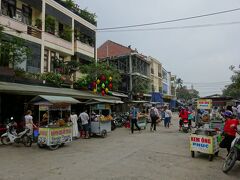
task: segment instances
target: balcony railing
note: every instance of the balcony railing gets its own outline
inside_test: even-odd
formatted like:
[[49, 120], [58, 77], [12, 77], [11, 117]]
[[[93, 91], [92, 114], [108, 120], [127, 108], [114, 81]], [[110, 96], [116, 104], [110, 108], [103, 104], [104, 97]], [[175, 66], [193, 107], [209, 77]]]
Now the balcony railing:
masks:
[[56, 36], [48, 33], [46, 32], [44, 32], [45, 42], [49, 43], [51, 47], [49, 48], [55, 48], [53, 49], [65, 51], [69, 53], [72, 53], [72, 43]]
[[38, 29], [31, 26], [28, 26], [27, 31], [28, 34], [34, 37], [41, 39], [42, 38], [42, 34], [41, 30]]
[[95, 50], [94, 52], [94, 47], [91, 46], [83, 43], [77, 40], [75, 42], [75, 52], [78, 52], [88, 56], [94, 58], [94, 54]]

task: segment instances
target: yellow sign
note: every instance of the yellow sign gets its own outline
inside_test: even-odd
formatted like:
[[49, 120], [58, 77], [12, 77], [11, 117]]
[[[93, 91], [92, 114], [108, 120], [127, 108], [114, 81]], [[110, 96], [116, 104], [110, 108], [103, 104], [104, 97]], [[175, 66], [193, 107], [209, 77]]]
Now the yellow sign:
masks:
[[212, 100], [210, 99], [199, 99], [197, 102], [197, 109], [211, 109], [212, 107]]

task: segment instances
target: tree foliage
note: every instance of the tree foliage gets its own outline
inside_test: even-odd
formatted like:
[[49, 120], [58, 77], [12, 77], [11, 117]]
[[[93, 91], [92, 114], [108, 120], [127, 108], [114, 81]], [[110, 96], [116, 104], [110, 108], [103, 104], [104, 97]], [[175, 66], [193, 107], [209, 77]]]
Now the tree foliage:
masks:
[[113, 90], [118, 90], [118, 88], [120, 84], [121, 80], [121, 76], [117, 69], [116, 69], [112, 66], [111, 66], [106, 63], [95, 63], [95, 62], [93, 63], [84, 65], [80, 67], [80, 71], [84, 74], [86, 74], [86, 75], [85, 79], [90, 82], [96, 81], [101, 75], [103, 75], [107, 77], [112, 77]]
[[31, 50], [25, 45], [25, 40], [22, 39], [17, 37], [13, 37], [12, 39], [8, 41], [4, 41], [3, 38], [3, 33], [2, 31], [4, 30], [3, 27], [0, 27], [0, 65], [4, 65], [9, 66], [9, 64], [11, 64], [13, 68], [18, 64], [20, 64], [24, 61], [28, 59], [28, 58], [31, 54]]
[[226, 96], [231, 96], [231, 97], [239, 99], [240, 97], [240, 69], [238, 69], [234, 66], [233, 65], [229, 68], [233, 73], [233, 74], [231, 78], [232, 83], [230, 85], [226, 86], [224, 90], [223, 91], [223, 95]]
[[183, 87], [178, 87], [176, 91], [177, 93], [177, 97], [178, 99], [182, 99], [186, 101], [192, 100], [194, 98], [199, 98], [199, 92], [197, 90], [193, 89], [187, 89], [187, 87], [185, 86], [181, 86]]

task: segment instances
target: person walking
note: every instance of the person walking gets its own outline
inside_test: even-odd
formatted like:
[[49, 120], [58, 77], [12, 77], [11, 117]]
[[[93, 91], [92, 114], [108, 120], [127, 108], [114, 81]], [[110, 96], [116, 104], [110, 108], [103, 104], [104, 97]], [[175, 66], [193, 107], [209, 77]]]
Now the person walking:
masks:
[[34, 126], [33, 122], [32, 111], [30, 110], [28, 110], [27, 113], [24, 118], [25, 120], [25, 128], [30, 129], [29, 135], [32, 136], [33, 132], [33, 126]]
[[158, 110], [155, 106], [155, 104], [153, 104], [151, 109], [150, 110], [150, 114], [151, 124], [150, 131], [156, 131], [156, 125], [157, 121], [159, 118], [160, 117], [159, 114]]
[[89, 115], [87, 114], [87, 110], [84, 110], [79, 116], [80, 120], [81, 118], [81, 122], [83, 129], [83, 130], [85, 134], [85, 138], [88, 139], [89, 137]]
[[141, 129], [138, 125], [137, 122], [137, 121], [139, 114], [137, 107], [136, 109], [135, 106], [132, 106], [130, 111], [131, 125], [131, 132], [133, 135], [134, 131], [134, 124], [136, 126], [140, 133]]
[[72, 112], [70, 116], [70, 119], [72, 123], [72, 130], [73, 138], [78, 138], [79, 136], [78, 124], [77, 120], [78, 122], [78, 117], [76, 113], [73, 111]]
[[169, 128], [170, 123], [171, 121], [172, 115], [172, 111], [170, 109], [169, 110], [167, 106], [164, 107], [165, 115], [164, 124], [165, 128]]

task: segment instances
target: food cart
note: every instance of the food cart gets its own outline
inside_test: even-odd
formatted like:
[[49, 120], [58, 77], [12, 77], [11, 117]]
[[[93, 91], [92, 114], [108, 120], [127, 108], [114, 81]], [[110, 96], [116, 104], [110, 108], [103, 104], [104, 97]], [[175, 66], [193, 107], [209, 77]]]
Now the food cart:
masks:
[[70, 122], [67, 122], [71, 112], [71, 104], [75, 104], [80, 103], [79, 101], [70, 97], [55, 96], [51, 96], [41, 95], [32, 99], [30, 102], [34, 104], [39, 106], [39, 125], [41, 125], [41, 116], [42, 112], [48, 113], [47, 122], [46, 124], [39, 127], [38, 134], [38, 145], [40, 148], [47, 147], [52, 150], [58, 149], [61, 145], [63, 145], [72, 141], [72, 127]]
[[190, 147], [191, 155], [194, 159], [195, 155], [195, 152], [204, 153], [209, 155], [209, 161], [213, 160], [214, 155], [218, 155], [219, 149], [219, 145], [221, 138], [220, 133], [213, 129], [210, 129], [209, 125], [210, 121], [210, 111], [212, 107], [212, 101], [209, 99], [199, 99], [197, 102], [197, 107], [198, 111], [202, 110], [208, 113], [203, 114], [202, 113], [200, 118], [198, 114], [199, 118], [197, 122], [198, 124], [198, 128], [195, 132], [190, 135]]

